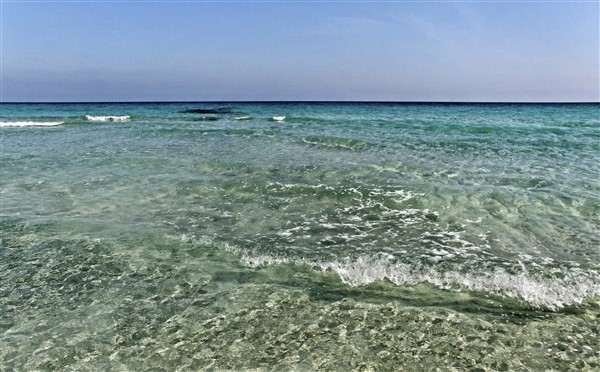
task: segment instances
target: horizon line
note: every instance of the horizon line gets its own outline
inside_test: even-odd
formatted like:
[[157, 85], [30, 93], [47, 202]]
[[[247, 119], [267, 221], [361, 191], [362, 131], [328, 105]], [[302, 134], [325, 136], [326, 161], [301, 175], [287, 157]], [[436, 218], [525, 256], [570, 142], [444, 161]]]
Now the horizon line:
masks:
[[400, 101], [386, 100], [201, 100], [197, 101], [191, 100], [157, 100], [145, 101], [129, 100], [127, 101], [0, 101], [0, 104], [148, 104], [146, 103], [157, 104], [208, 103], [304, 103], [358, 103], [367, 104], [371, 103], [375, 104], [380, 103], [403, 104], [502, 104], [596, 104], [600, 104], [600, 101], [429, 101], [425, 100], [421, 101], [399, 100]]

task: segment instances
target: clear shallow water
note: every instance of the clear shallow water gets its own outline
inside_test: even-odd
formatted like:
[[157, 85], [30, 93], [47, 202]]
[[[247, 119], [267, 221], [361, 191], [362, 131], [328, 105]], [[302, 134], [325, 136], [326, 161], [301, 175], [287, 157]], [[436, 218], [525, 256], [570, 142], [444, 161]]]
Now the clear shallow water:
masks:
[[236, 369], [385, 369], [479, 368], [495, 370], [595, 369], [600, 362], [598, 339], [599, 298], [600, 128], [599, 105], [482, 105], [181, 103], [177, 104], [2, 104], [0, 296], [0, 360], [4, 369], [193, 368]]

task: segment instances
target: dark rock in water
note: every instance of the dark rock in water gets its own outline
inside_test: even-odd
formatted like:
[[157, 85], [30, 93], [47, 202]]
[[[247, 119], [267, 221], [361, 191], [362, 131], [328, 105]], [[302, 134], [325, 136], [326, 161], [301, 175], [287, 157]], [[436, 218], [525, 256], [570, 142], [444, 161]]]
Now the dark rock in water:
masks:
[[439, 215], [435, 212], [431, 212], [433, 213], [427, 213], [425, 216], [428, 220], [433, 221], [437, 221], [439, 219]]
[[220, 107], [222, 108], [208, 109], [190, 109], [181, 111], [181, 113], [203, 114], [227, 114], [231, 113], [231, 109], [226, 107]]

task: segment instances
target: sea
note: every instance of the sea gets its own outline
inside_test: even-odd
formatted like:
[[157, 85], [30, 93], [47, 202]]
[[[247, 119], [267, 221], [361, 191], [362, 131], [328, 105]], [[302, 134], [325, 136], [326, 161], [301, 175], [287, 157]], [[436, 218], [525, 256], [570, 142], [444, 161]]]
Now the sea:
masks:
[[487, 371], [598, 370], [600, 366], [600, 104], [507, 104], [351, 102], [184, 102], [180, 103], [103, 103], [1, 104], [0, 240], [0, 370], [135, 371], [222, 370], [249, 371]]

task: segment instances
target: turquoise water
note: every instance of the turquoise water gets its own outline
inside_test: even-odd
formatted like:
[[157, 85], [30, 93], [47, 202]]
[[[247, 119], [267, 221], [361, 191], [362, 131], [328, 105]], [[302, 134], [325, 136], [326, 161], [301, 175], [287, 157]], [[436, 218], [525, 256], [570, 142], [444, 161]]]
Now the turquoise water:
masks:
[[150, 103], [142, 104], [1, 104], [0, 369], [138, 370], [142, 369], [379, 370], [477, 369], [482, 370], [590, 370], [600, 367], [600, 234], [600, 106], [596, 104], [525, 105], [511, 104], [243, 103]]

